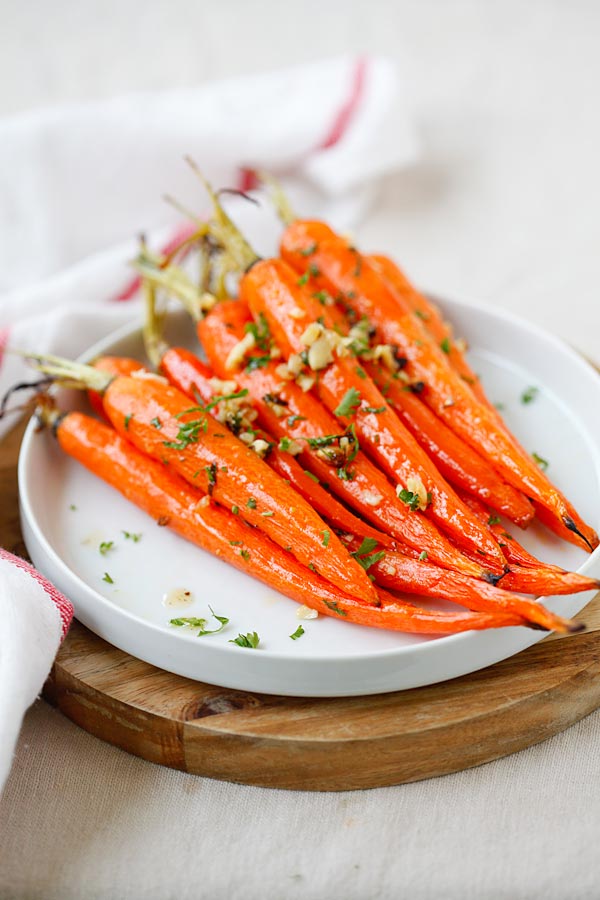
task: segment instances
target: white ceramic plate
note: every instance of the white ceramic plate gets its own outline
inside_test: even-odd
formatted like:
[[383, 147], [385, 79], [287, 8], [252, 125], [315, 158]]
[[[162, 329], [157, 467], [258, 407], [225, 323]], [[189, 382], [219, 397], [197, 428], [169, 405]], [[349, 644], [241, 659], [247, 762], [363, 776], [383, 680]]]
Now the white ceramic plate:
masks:
[[[537, 642], [544, 634], [521, 627], [430, 639], [370, 629], [325, 617], [302, 622], [306, 634], [298, 641], [289, 639], [300, 623], [295, 603], [171, 534], [59, 451], [51, 434], [36, 434], [31, 423], [24, 436], [19, 467], [22, 529], [34, 565], [72, 599], [78, 620], [112, 644], [165, 670], [226, 687], [287, 695], [334, 697], [393, 691], [439, 682], [488, 666]], [[493, 401], [504, 403], [506, 420], [526, 448], [550, 460], [549, 474], [593, 526], [600, 524], [600, 378], [580, 357], [554, 337], [505, 314], [445, 300], [441, 304], [458, 333], [470, 341], [470, 356]], [[600, 549], [590, 556], [535, 526], [522, 535], [524, 545], [541, 558], [597, 577], [600, 573]], [[199, 638], [167, 623], [176, 615], [209, 617], [208, 605], [231, 622], [221, 634]], [[107, 352], [144, 358], [139, 329], [127, 327], [89, 350], [86, 359]], [[576, 614], [592, 598], [590, 593], [545, 600], [549, 608], [566, 615]], [[179, 585], [193, 592], [193, 603], [184, 610], [164, 608], [163, 595]], [[176, 314], [170, 324], [172, 343], [193, 345], [188, 319]], [[261, 647], [252, 651], [228, 642], [240, 632], [258, 631]], [[520, 395], [530, 385], [540, 389], [533, 403], [522, 405]], [[113, 540], [116, 547], [103, 557], [98, 544]], [[123, 531], [143, 534], [138, 543], [124, 539]], [[65, 404], [80, 404], [82, 398], [64, 393]], [[107, 571], [115, 584], [102, 580]]]

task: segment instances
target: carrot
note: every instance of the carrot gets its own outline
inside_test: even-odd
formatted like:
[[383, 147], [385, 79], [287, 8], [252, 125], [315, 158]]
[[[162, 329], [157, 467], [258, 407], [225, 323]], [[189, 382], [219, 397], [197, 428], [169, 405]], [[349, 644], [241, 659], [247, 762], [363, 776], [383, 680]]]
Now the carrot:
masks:
[[[102, 356], [93, 362], [94, 367], [102, 371], [110, 373], [114, 375], [130, 375], [134, 372], [144, 368], [140, 361], [132, 358], [112, 356]], [[101, 418], [106, 419], [103, 407], [103, 398], [101, 394], [96, 391], [88, 390], [88, 399], [93, 409]]]
[[145, 456], [107, 425], [78, 412], [46, 415], [63, 450], [157, 520], [188, 540], [289, 597], [322, 613], [342, 620], [381, 628], [419, 633], [449, 633], [526, 623], [514, 614], [448, 614], [419, 608], [409, 602], [380, 591], [380, 607], [366, 606], [331, 585], [321, 577], [302, 566], [298, 561], [263, 534], [247, 525], [241, 518], [220, 507], [159, 463]]
[[363, 601], [378, 603], [374, 589], [365, 572], [347, 552], [337, 537], [303, 498], [278, 476], [251, 450], [239, 441], [204, 411], [190, 410], [189, 399], [158, 376], [115, 376], [55, 357], [30, 355], [40, 370], [48, 374], [78, 382], [86, 389], [92, 388], [104, 394], [104, 411], [114, 428], [141, 451], [161, 462], [193, 485], [197, 485], [222, 505], [234, 509], [250, 523], [266, 533], [280, 546], [291, 547], [291, 551], [302, 563], [318, 570], [325, 578]]
[[455, 489], [460, 488], [477, 497], [521, 527], [526, 527], [535, 514], [534, 508], [523, 494], [501, 479], [489, 463], [452, 431], [400, 380], [394, 378], [389, 370], [378, 364], [365, 362], [364, 367], [403, 422], [436, 465], [439, 471]]
[[[340, 418], [346, 427], [353, 425], [360, 442], [394, 482], [405, 492], [399, 496], [417, 497], [418, 507], [461, 546], [477, 551], [484, 557], [489, 568], [499, 574], [504, 573], [505, 561], [499, 549], [442, 477], [426, 454], [390, 408], [375, 384], [352, 357], [339, 358], [332, 354], [318, 368], [317, 393], [328, 409]], [[302, 287], [295, 272], [281, 259], [257, 262], [240, 280], [240, 300], [247, 303], [255, 317], [264, 317], [278, 346], [286, 357], [306, 351], [307, 327], [319, 317], [318, 304]], [[344, 403], [352, 397], [352, 404]]]
[[526, 550], [511, 534], [507, 532], [497, 516], [491, 515], [486, 507], [474, 498], [463, 495], [464, 500], [481, 522], [485, 523], [498, 542], [510, 565], [510, 571], [501, 582], [503, 588], [529, 594], [544, 595], [561, 595], [599, 589], [600, 582], [578, 573], [569, 572], [558, 566], [540, 561]]
[[414, 288], [406, 276], [390, 258], [382, 255], [370, 255], [368, 259], [375, 269], [396, 293], [399, 300], [399, 308], [401, 316], [411, 311], [423, 321], [428, 332], [439, 345], [444, 347], [449, 363], [456, 371], [465, 383], [469, 385], [479, 401], [494, 409], [482, 388], [479, 377], [470, 366], [465, 356], [463, 347], [464, 341], [454, 341], [452, 326], [444, 320], [438, 307], [424, 295]]
[[475, 611], [491, 611], [502, 610], [520, 615], [532, 624], [550, 630], [565, 632], [581, 631], [581, 625], [556, 615], [537, 603], [519, 597], [504, 590], [507, 575], [502, 582], [503, 589], [455, 573], [449, 578], [447, 572], [425, 560], [412, 559], [401, 553], [392, 551], [370, 555], [375, 548], [365, 542], [361, 545], [356, 539], [347, 544], [351, 550], [360, 557], [361, 549], [366, 550], [362, 557], [373, 561], [368, 570], [378, 586], [454, 602]]
[[324, 289], [336, 296], [341, 295], [344, 303], [358, 316], [364, 316], [376, 327], [379, 338], [387, 344], [394, 345], [407, 361], [406, 370], [413, 380], [423, 382], [425, 386], [420, 396], [442, 420], [466, 442], [485, 457], [505, 480], [549, 511], [564, 527], [569, 540], [590, 550], [598, 546], [598, 536], [569, 506], [566, 500], [541, 471], [522, 447], [497, 422], [495, 413], [476, 399], [470, 388], [448, 364], [446, 354], [431, 341], [423, 325], [414, 314], [398, 315], [397, 297], [370, 262], [341, 238], [316, 241], [311, 237], [311, 222], [295, 222], [285, 230], [281, 244], [282, 255], [297, 271], [306, 273], [308, 265], [316, 274], [313, 283], [316, 290]]
[[[276, 441], [266, 431], [250, 426], [245, 433], [254, 442], [259, 441], [266, 452], [265, 461], [278, 475], [287, 480], [320, 515], [340, 530], [371, 538], [388, 547], [393, 546], [393, 541], [385, 534], [373, 528], [350, 512], [330, 494], [309, 474], [305, 472], [290, 452], [279, 448]], [[211, 407], [219, 397], [214, 372], [194, 354], [185, 348], [172, 347], [163, 354], [160, 364], [160, 370], [168, 379], [170, 383], [188, 396]], [[224, 424], [235, 433], [239, 433], [239, 424], [234, 413], [234, 421], [229, 422], [226, 415]], [[247, 389], [242, 390], [228, 381], [232, 388], [228, 393], [245, 393]], [[215, 413], [219, 408], [218, 403], [213, 409]]]
[[[278, 364], [264, 352], [257, 355], [253, 349], [244, 369], [236, 372], [236, 380], [249, 391], [259, 415], [260, 424], [278, 439], [289, 438], [303, 444], [305, 448], [298, 458], [318, 478], [350, 506], [380, 529], [419, 552], [426, 550], [432, 560], [441, 566], [493, 581], [498, 580], [496, 576], [469, 560], [452, 546], [427, 519], [400, 502], [389, 482], [359, 449], [349, 465], [345, 458], [337, 460], [341, 436], [337, 420], [309, 393], [304, 391], [292, 380], [283, 380]], [[247, 306], [240, 301], [221, 302], [198, 325], [198, 334], [212, 367], [222, 378], [232, 374], [225, 368], [225, 361], [245, 333], [245, 328], [252, 320]], [[266, 398], [279, 399], [278, 403], [267, 402]]]

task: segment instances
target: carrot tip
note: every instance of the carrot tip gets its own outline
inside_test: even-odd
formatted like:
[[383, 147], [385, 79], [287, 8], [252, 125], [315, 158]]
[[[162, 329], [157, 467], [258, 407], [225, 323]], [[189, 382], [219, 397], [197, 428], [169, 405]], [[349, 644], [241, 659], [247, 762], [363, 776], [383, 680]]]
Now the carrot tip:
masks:
[[527, 622], [527, 626], [533, 630], [537, 630], [545, 632], [551, 631], [551, 629], [539, 623], [529, 620]]
[[567, 626], [567, 632], [571, 634], [580, 633], [586, 630], [586, 625], [582, 622], [572, 621], [568, 621]]
[[571, 531], [578, 535], [585, 543], [589, 548], [591, 553], [594, 549], [594, 548], [590, 542], [581, 532], [577, 527], [573, 519], [569, 516], [563, 516], [563, 522], [566, 528]]
[[506, 573], [498, 574], [487, 572], [483, 572], [481, 578], [486, 582], [492, 585], [497, 585], [499, 581], [503, 578]]

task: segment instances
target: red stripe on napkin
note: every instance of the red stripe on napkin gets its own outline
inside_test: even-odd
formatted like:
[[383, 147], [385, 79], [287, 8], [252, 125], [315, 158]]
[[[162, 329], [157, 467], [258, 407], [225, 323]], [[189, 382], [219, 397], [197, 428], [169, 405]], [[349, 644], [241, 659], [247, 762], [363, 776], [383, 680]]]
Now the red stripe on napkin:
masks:
[[316, 148], [318, 150], [324, 150], [329, 149], [338, 143], [347, 131], [363, 96], [367, 69], [367, 59], [363, 57], [357, 60], [353, 72], [349, 96], [338, 112], [329, 132]]
[[10, 332], [10, 328], [6, 327], [0, 330], [0, 367], [1, 369], [4, 357], [6, 348], [8, 343]]
[[17, 568], [29, 574], [44, 590], [57, 607], [61, 619], [62, 633], [63, 640], [66, 635], [73, 616], [73, 607], [70, 601], [62, 594], [31, 565], [21, 558], [16, 556], [0, 547], [0, 559], [4, 559], [11, 563]]

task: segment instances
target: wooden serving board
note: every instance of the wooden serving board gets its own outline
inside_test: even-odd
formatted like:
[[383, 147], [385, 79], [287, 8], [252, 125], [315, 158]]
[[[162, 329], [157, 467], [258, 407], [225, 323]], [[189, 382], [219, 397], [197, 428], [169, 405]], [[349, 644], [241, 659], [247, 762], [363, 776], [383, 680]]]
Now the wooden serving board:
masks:
[[[600, 593], [580, 616], [588, 627], [587, 632], [561, 639], [553, 636], [514, 657], [482, 671], [438, 685], [396, 693], [345, 699], [303, 699], [246, 693], [200, 683], [162, 671], [114, 648], [75, 622], [62, 647], [44, 690], [44, 696], [74, 722], [97, 737], [150, 761], [213, 778], [276, 788], [337, 791], [400, 784], [465, 769], [506, 755], [543, 740], [564, 729], [600, 706]], [[18, 428], [0, 446], [0, 545], [26, 556], [18, 524], [16, 461], [22, 428]]]

